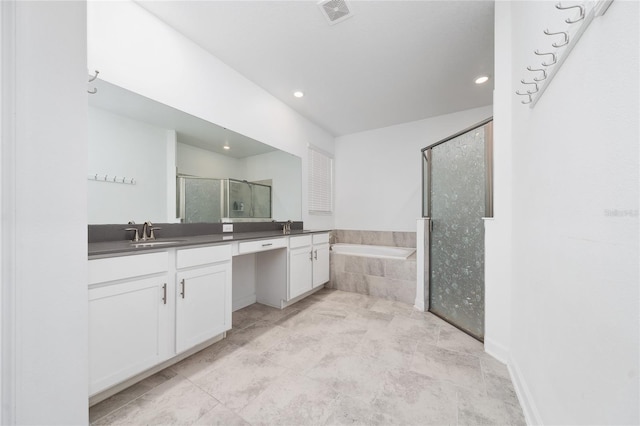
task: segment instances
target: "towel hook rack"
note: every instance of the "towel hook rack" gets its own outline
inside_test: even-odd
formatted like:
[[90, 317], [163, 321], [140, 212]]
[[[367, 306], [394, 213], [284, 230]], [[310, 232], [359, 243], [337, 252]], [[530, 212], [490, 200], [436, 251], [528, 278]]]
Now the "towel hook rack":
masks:
[[[95, 70], [95, 74], [94, 75], [89, 77], [88, 82], [90, 83], [97, 79], [99, 72], [98, 70]], [[98, 89], [94, 87], [90, 90], [88, 88], [87, 92], [90, 94], [94, 94], [97, 93]]]
[[97, 70], [95, 70], [95, 75], [93, 75], [93, 76], [89, 78], [88, 82], [92, 82], [93, 81], [98, 77], [99, 71]]
[[520, 102], [523, 104], [529, 104], [532, 102], [532, 98], [530, 93], [519, 93], [518, 91], [514, 92], [518, 95], [523, 96], [528, 96], [528, 101], [523, 100], [523, 101]]
[[583, 5], [574, 5], [565, 7], [564, 8], [560, 2], [558, 3], [557, 3], [555, 7], [560, 10], [566, 10], [574, 8], [579, 8], [580, 10], [580, 15], [578, 18], [574, 19], [567, 18], [564, 22], [571, 24], [577, 23], [585, 18], [585, 9]]
[[542, 72], [542, 77], [540, 78], [535, 77], [532, 79], [536, 82], [539, 82], [544, 80], [548, 77], [547, 76], [546, 70], [542, 68], [538, 69], [534, 69], [530, 66], [527, 66], [527, 70], [531, 71], [532, 72]]
[[534, 52], [535, 54], [539, 56], [550, 55], [552, 56], [552, 62], [548, 63], [543, 62], [541, 63], [542, 65], [547, 67], [555, 64], [557, 61], [556, 53], [552, 52], [539, 52], [539, 50], [537, 48]]
[[552, 44], [552, 46], [558, 48], [567, 45], [569, 42], [569, 37], [568, 33], [563, 31], [555, 32], [551, 32], [547, 29], [546, 28], [543, 32], [547, 35], [557, 35], [561, 34], [565, 37], [564, 38], [563, 42], [559, 43], [557, 42]]
[[521, 81], [522, 84], [533, 85], [535, 86], [535, 90], [533, 91], [527, 90], [528, 95], [529, 94], [533, 94], [537, 93], [539, 89], [538, 87], [538, 83], [536, 82], [528, 82], [523, 79]]

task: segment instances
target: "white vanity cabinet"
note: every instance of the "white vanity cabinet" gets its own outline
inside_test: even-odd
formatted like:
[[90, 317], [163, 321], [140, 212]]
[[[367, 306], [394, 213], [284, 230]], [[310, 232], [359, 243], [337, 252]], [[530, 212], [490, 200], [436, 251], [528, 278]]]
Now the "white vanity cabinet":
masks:
[[288, 300], [291, 300], [329, 281], [329, 233], [318, 234], [290, 237], [289, 244], [289, 273]]
[[194, 346], [231, 329], [232, 301], [231, 289], [232, 285], [231, 247], [227, 245], [184, 249], [177, 251], [176, 295], [176, 353], [180, 353]]
[[313, 277], [312, 284], [313, 288], [328, 282], [330, 278], [330, 255], [329, 236], [328, 232], [323, 234], [315, 234], [312, 236], [313, 260]]
[[90, 394], [94, 394], [137, 374], [163, 361], [171, 356], [171, 336], [167, 331], [170, 327], [172, 309], [169, 298], [171, 284], [168, 272], [168, 253], [162, 252], [111, 258], [89, 260], [89, 358]]
[[182, 249], [170, 249], [158, 252], [94, 259], [89, 259], [89, 333], [90, 395], [95, 395], [169, 360], [184, 352], [220, 335], [231, 328], [231, 292], [232, 286], [231, 245], [224, 244]]

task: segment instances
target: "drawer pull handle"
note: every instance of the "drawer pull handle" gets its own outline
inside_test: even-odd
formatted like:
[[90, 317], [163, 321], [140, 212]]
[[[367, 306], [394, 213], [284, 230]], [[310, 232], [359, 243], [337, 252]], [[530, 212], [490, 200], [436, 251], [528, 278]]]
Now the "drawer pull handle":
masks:
[[313, 261], [313, 250], [310, 251], [310, 256], [309, 260], [312, 261]]
[[317, 254], [317, 250], [315, 250], [314, 253], [314, 259], [317, 260], [318, 259]]
[[183, 299], [185, 298], [185, 279], [182, 279], [181, 282], [181, 293], [180, 293]]
[[274, 244], [272, 243], [266, 243], [261, 245], [263, 246], [261, 247], [266, 247], [271, 246]]
[[167, 305], [167, 283], [164, 283], [163, 288], [163, 296], [162, 298], [163, 304]]

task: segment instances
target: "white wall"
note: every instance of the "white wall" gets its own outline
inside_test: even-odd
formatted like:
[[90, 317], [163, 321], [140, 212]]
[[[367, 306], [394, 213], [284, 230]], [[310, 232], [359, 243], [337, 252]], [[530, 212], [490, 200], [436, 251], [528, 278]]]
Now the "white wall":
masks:
[[422, 216], [422, 194], [421, 149], [492, 116], [492, 106], [487, 106], [394, 126], [338, 137], [335, 143], [335, 228], [341, 229], [387, 231], [405, 231], [416, 232], [416, 219]]
[[303, 219], [307, 228], [333, 228], [333, 216], [316, 216], [307, 214], [307, 144], [315, 145], [329, 152], [333, 152], [333, 136], [307, 120], [262, 89], [177, 32], [166, 25], [131, 1], [115, 2], [88, 2], [88, 30], [89, 68], [99, 70], [102, 78], [109, 82], [278, 148], [302, 158]]
[[245, 179], [251, 181], [272, 180], [272, 217], [277, 221], [300, 220], [302, 188], [301, 169], [301, 159], [282, 151], [275, 151], [245, 158], [244, 161], [247, 172]]
[[13, 358], [12, 378], [3, 373], [3, 386], [9, 385], [8, 392], [3, 392], [3, 424], [88, 424], [88, 378], [87, 249], [86, 144], [87, 126], [86, 5], [82, 2], [52, 2], [16, 2], [15, 9], [14, 22], [16, 32], [9, 32], [3, 21], [3, 59], [8, 40], [15, 43], [15, 62], [3, 65], [3, 71], [15, 70], [15, 81], [2, 80], [3, 97], [8, 89], [15, 91], [15, 101], [10, 111], [3, 109], [3, 126], [8, 123], [15, 124], [15, 133], [2, 138], [3, 167], [2, 178], [3, 231], [2, 235], [3, 295], [12, 290], [14, 313], [10, 316], [3, 310], [4, 331], [15, 335], [15, 343], [10, 347], [2, 346], [3, 358], [9, 353]]
[[167, 135], [176, 133], [172, 130], [163, 129], [121, 116], [99, 108], [89, 107], [88, 160], [89, 175], [97, 174], [131, 178], [135, 179], [136, 185], [110, 183], [98, 181], [88, 181], [88, 220], [90, 224], [118, 223], [122, 224], [132, 220], [141, 223], [148, 220], [155, 222], [166, 222], [168, 218], [167, 205], [167, 190], [165, 182], [167, 181]]
[[177, 173], [216, 179], [227, 178], [244, 179], [245, 171], [245, 165], [241, 160], [231, 157], [218, 154], [211, 151], [189, 145], [182, 143], [178, 143], [177, 148]]
[[[510, 363], [529, 422], [548, 424], [639, 424], [639, 307], [638, 234], [639, 160], [639, 2], [614, 1], [605, 16], [595, 19], [560, 70], [535, 108], [530, 109], [509, 93], [496, 98], [496, 111], [507, 105], [512, 108], [513, 192], [513, 271]], [[528, 75], [525, 69], [542, 29], [564, 17], [548, 2], [513, 2], [511, 19], [513, 67], [506, 63], [495, 64], [513, 75], [513, 82]], [[614, 210], [623, 211], [622, 216], [611, 215]]]
[[508, 101], [513, 97], [513, 87], [511, 73], [511, 28], [510, 24], [511, 2], [495, 2], [495, 34], [494, 101], [493, 110], [494, 114], [493, 131], [493, 201], [494, 213], [493, 218], [484, 220], [485, 228], [485, 336], [484, 340], [485, 350], [493, 356], [505, 363], [509, 360], [511, 305], [512, 265], [512, 170], [511, 105]]

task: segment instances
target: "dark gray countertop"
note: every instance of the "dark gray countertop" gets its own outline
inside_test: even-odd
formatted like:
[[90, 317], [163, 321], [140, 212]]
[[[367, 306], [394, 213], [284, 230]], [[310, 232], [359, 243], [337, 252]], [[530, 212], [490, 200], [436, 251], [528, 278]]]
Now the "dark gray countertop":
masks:
[[[161, 242], [165, 241], [170, 243], [161, 245], [149, 246], [139, 246], [137, 248], [131, 240], [118, 241], [93, 242], [88, 244], [88, 253], [89, 257], [109, 255], [144, 253], [152, 250], [156, 251], [170, 248], [217, 244], [226, 243], [236, 241], [257, 240], [271, 238], [329, 232], [331, 230], [293, 230], [289, 233], [284, 235], [282, 231], [239, 232], [232, 233], [177, 237], [173, 238], [158, 238], [154, 241]], [[145, 244], [142, 240], [136, 244]]]

